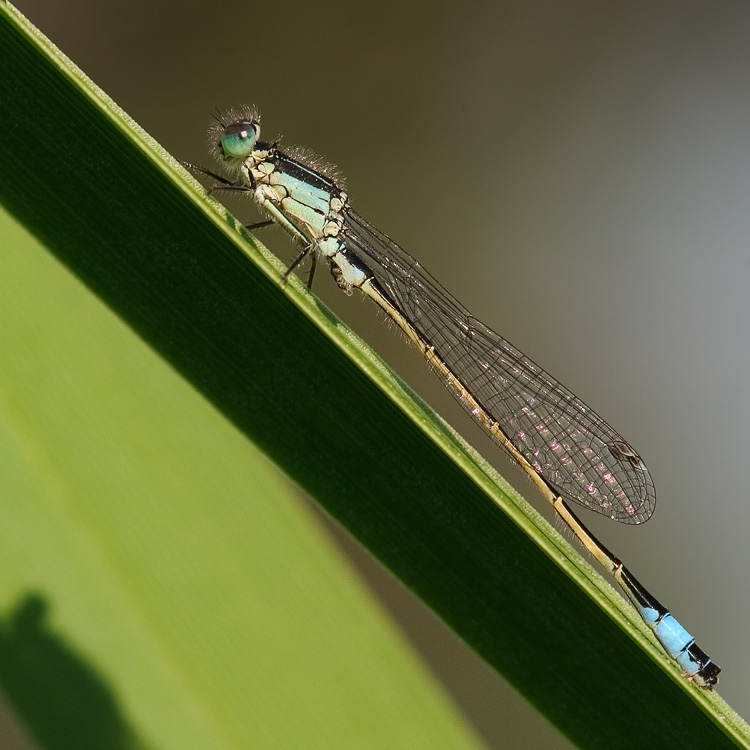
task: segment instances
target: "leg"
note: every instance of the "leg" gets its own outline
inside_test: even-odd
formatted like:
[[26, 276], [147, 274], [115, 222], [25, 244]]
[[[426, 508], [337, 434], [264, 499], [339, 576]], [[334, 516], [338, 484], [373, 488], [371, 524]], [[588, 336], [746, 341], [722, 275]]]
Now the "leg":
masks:
[[[282, 284], [286, 284], [290, 275], [292, 273], [314, 248], [312, 244], [307, 244], [303, 250], [286, 270], [282, 277]], [[308, 284], [311, 283], [310, 277], [308, 277]]]
[[318, 253], [313, 253], [311, 261], [310, 269], [308, 275], [307, 286], [308, 290], [312, 290], [312, 285], [317, 265], [318, 259]]
[[275, 222], [272, 220], [263, 220], [265, 221], [256, 222], [244, 225], [247, 230], [251, 231], [273, 225]]
[[228, 180], [217, 174], [205, 168], [183, 161], [178, 161], [182, 166], [193, 174], [205, 176], [215, 180], [220, 184], [229, 186], [233, 184]]
[[246, 186], [233, 183], [227, 179], [207, 169], [181, 160], [180, 164], [193, 174], [208, 177], [218, 182], [207, 190], [208, 194], [220, 191], [252, 192], [253, 187]]

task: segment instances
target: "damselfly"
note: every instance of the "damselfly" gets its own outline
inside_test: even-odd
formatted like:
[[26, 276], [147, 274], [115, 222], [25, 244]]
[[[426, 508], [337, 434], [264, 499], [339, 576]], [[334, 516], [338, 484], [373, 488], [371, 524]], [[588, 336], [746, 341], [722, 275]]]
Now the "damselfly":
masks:
[[286, 230], [304, 248], [285, 273], [284, 279], [309, 255], [313, 259], [307, 285], [311, 285], [317, 257], [324, 256], [339, 287], [349, 294], [356, 288], [373, 300], [405, 333], [472, 416], [518, 462], [585, 547], [605, 569], [610, 572], [670, 656], [677, 661], [688, 678], [709, 689], [717, 683], [720, 670], [679, 623], [586, 528], [569, 508], [569, 501], [629, 524], [646, 522], [656, 506], [653, 480], [639, 455], [621, 435], [576, 396], [497, 333], [475, 318], [398, 245], [353, 210], [335, 175], [305, 150], [281, 151], [275, 142], [259, 142], [259, 115], [252, 108], [233, 113], [212, 125], [209, 136], [215, 155], [224, 163], [230, 180], [191, 164], [186, 167], [217, 180], [212, 190], [248, 191], [271, 220]]

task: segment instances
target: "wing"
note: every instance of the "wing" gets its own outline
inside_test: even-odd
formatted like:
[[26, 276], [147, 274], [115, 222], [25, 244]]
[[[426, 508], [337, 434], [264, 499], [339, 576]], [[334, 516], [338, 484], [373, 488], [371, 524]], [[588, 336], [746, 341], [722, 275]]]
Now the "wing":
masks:
[[502, 430], [538, 474], [562, 497], [624, 523], [637, 524], [649, 519], [655, 507], [655, 490], [650, 474], [638, 455], [621, 435], [571, 392], [502, 337], [475, 318], [399, 246], [353, 211], [347, 208], [341, 240], [369, 266], [375, 277], [420, 334]]

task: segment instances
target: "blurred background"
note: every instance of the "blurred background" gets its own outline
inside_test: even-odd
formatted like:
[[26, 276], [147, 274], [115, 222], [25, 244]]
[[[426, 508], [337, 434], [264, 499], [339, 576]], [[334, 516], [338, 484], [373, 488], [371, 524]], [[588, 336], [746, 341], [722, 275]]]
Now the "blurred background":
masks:
[[[17, 7], [174, 156], [209, 166], [204, 133], [214, 109], [254, 102], [262, 111], [263, 137], [312, 148], [342, 169], [354, 207], [418, 258], [456, 297], [590, 404], [638, 449], [655, 477], [659, 501], [655, 517], [641, 528], [627, 528], [589, 514], [583, 519], [697, 638], [699, 644], [724, 668], [719, 691], [740, 713], [750, 713], [750, 651], [746, 646], [749, 504], [741, 470], [750, 440], [750, 90], [750, 7], [741, 2], [493, 2], [248, 3], [227, 0], [211, 8], [157, 0], [102, 3], [91, 0], [18, 0]], [[569, 747], [565, 740], [401, 588], [332, 526], [328, 527], [478, 732], [491, 747]], [[340, 294], [327, 274], [320, 273], [315, 290], [453, 424], [542, 510], [542, 502], [444, 391], [439, 381], [367, 304]], [[260, 238], [290, 261], [295, 251], [280, 233], [266, 230]], [[227, 205], [249, 222], [257, 217], [251, 204], [235, 199]]]

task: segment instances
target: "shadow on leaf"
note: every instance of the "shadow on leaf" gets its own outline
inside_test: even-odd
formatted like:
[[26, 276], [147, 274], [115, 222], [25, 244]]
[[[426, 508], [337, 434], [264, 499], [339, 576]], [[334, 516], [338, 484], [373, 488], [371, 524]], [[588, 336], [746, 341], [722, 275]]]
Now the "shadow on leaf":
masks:
[[20, 718], [42, 747], [50, 749], [83, 750], [90, 748], [117, 750], [136, 747], [140, 745], [126, 722], [109, 687], [97, 673], [57, 635], [53, 633], [46, 621], [49, 608], [46, 599], [36, 594], [26, 596], [6, 618], [0, 618], [0, 679], [4, 691]]

